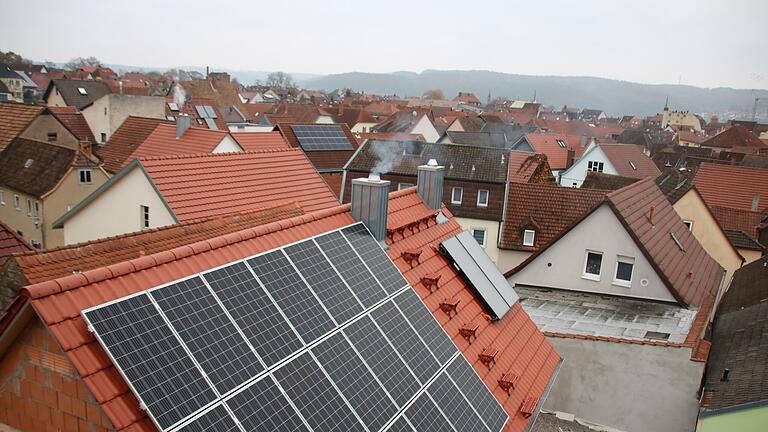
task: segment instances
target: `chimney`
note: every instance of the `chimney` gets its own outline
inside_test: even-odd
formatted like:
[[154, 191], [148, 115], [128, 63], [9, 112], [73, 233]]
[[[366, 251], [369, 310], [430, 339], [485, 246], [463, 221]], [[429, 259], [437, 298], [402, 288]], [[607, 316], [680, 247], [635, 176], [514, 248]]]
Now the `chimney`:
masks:
[[575, 159], [575, 151], [573, 148], [569, 148], [567, 151], [566, 169], [571, 167], [572, 166]]
[[339, 105], [338, 114], [339, 116], [343, 115], [344, 111], [344, 105], [343, 103]]
[[580, 145], [581, 147], [585, 147], [587, 143], [587, 139], [586, 135], [582, 135], [580, 138]]
[[360, 178], [352, 180], [351, 196], [351, 212], [354, 220], [363, 222], [375, 238], [380, 241], [384, 240], [387, 232], [386, 227], [387, 223], [388, 199], [390, 181], [381, 180], [379, 175], [371, 173], [368, 178]]
[[420, 165], [417, 170], [418, 174], [417, 179], [417, 193], [429, 209], [441, 209], [443, 193], [444, 167], [438, 165], [435, 159], [430, 159], [426, 165]]
[[191, 117], [185, 114], [181, 114], [176, 117], [176, 139], [180, 139], [181, 136], [190, 128], [191, 124]]
[[751, 209], [754, 213], [755, 212], [759, 210], [760, 199], [761, 197], [760, 192], [756, 192], [753, 197], [752, 202]]
[[79, 145], [80, 149], [86, 156], [91, 157], [93, 156], [92, 145], [88, 140], [83, 140], [85, 141], [80, 141]]

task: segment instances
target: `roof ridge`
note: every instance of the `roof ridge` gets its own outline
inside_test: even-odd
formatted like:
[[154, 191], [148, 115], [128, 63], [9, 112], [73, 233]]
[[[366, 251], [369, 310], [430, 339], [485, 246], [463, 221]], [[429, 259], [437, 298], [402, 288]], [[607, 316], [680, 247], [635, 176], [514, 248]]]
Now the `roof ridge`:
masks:
[[645, 184], [650, 183], [657, 187], [655, 183], [655, 177], [646, 177], [621, 188], [610, 192], [605, 195], [610, 201], [616, 196], [634, 187], [638, 187]]
[[270, 223], [181, 246], [149, 255], [89, 270], [85, 272], [66, 276], [23, 287], [23, 292], [32, 299], [36, 299], [88, 285], [164, 264], [194, 255], [238, 243], [324, 218], [348, 212], [351, 204], [341, 204], [337, 206]]
[[216, 153], [199, 153], [175, 155], [153, 156], [148, 156], [136, 158], [141, 161], [168, 160], [173, 159], [187, 159], [211, 157], [218, 157], [227, 155], [250, 154], [276, 153], [281, 152], [292, 152], [294, 153], [302, 151], [296, 148], [271, 148], [269, 149], [264, 149], [245, 151], [239, 151]]

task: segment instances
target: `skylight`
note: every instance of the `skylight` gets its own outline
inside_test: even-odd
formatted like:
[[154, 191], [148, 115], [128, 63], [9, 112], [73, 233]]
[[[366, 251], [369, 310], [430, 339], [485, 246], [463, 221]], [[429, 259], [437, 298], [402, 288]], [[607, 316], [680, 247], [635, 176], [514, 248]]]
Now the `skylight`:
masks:
[[29, 168], [34, 162], [34, 160], [32, 159], [27, 159], [25, 162], [24, 166], [25, 168]]
[[82, 95], [87, 95], [87, 93], [86, 89], [82, 87], [78, 87], [78, 92]]
[[631, 161], [629, 161], [629, 163], [633, 170], [637, 170], [636, 165]]
[[179, 111], [179, 109], [178, 105], [174, 102], [170, 102], [169, 104], [168, 102], [169, 109], [172, 111]]
[[566, 148], [566, 143], [563, 141], [565, 140], [557, 139], [556, 142], [561, 148]]
[[670, 236], [677, 246], [682, 252], [685, 252], [685, 250], [683, 246], [680, 241], [674, 233], [670, 232]]

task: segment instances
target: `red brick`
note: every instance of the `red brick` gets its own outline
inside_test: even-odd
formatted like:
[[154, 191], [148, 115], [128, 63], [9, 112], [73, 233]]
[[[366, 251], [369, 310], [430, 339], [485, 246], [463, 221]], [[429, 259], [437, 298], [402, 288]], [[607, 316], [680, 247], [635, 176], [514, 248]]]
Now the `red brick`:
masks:
[[90, 423], [97, 424], [102, 424], [102, 413], [100, 407], [94, 404], [88, 403], [86, 406], [87, 419]]
[[80, 419], [78, 419], [78, 423], [79, 431], [82, 432], [90, 432], [91, 428], [89, 424], [89, 423], [84, 420]]
[[29, 387], [30, 393], [27, 394], [28, 397], [37, 402], [45, 403], [45, 390], [43, 386], [35, 382], [30, 382]]
[[65, 377], [62, 377], [63, 391], [65, 394], [73, 398], [77, 398], [78, 396], [77, 386], [82, 384], [76, 380]]
[[85, 402], [91, 401], [91, 396], [88, 390], [85, 385], [81, 382], [78, 382], [77, 389], [77, 398]]
[[57, 393], [52, 389], [47, 387], [44, 387], [44, 399], [46, 404], [50, 407], [56, 409], [58, 409], [57, 397]]
[[41, 403], [38, 403], [36, 407], [37, 407], [37, 418], [41, 421], [46, 424], [50, 423], [50, 408], [45, 405]]
[[59, 410], [65, 413], [72, 413], [72, 399], [64, 393], [57, 393], [58, 401], [58, 406]]
[[78, 431], [78, 419], [75, 417], [69, 414], [65, 414], [64, 417], [64, 426], [66, 431], [70, 431], [74, 432]]
[[72, 409], [72, 414], [81, 419], [87, 419], [86, 407], [86, 403], [78, 399], [72, 399], [71, 405]]

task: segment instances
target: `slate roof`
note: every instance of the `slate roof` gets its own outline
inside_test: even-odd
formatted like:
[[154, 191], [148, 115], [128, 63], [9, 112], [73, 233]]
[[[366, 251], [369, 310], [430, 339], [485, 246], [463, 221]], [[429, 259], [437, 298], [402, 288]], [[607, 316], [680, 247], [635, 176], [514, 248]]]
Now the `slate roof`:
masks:
[[33, 250], [32, 246], [16, 232], [2, 221], [0, 221], [0, 267], [4, 264], [11, 254], [29, 251]]
[[[509, 161], [508, 150], [450, 144], [443, 144], [416, 142], [387, 141], [369, 140], [361, 146], [354, 158], [350, 160], [346, 168], [351, 171], [370, 172], [376, 167], [380, 157], [376, 153], [391, 155], [392, 167], [384, 173], [398, 174], [413, 176], [417, 176], [417, 167], [426, 163], [431, 159], [435, 159], [438, 164], [445, 167], [445, 178], [494, 183], [505, 183], [507, 179], [507, 173]], [[406, 148], [410, 149], [406, 155]]]
[[40, 198], [55, 187], [76, 161], [78, 154], [76, 150], [48, 143], [22, 138], [16, 138], [0, 155], [0, 185]]
[[98, 143], [97, 142], [84, 116], [73, 107], [48, 107], [49, 111], [76, 137], [78, 141], [86, 141], [92, 144]]
[[657, 185], [667, 197], [670, 203], [674, 204], [691, 189], [694, 187], [693, 178], [694, 180], [694, 175], [693, 171], [686, 169], [672, 169], [667, 172], [660, 174], [655, 180]]
[[354, 133], [359, 145], [366, 141], [364, 140], [371, 139], [383, 140], [404, 141], [420, 141], [425, 142], [424, 137], [420, 134], [396, 133]]
[[[758, 403], [764, 406], [768, 401], [768, 321], [768, 283], [768, 255], [737, 270], [729, 289], [725, 294], [717, 311], [714, 323], [712, 341], [704, 383], [704, 391], [701, 404], [703, 409], [702, 416], [705, 417], [713, 411], [750, 403]], [[728, 380], [722, 381], [723, 373], [726, 367], [729, 371]]]
[[210, 153], [215, 149], [228, 134], [228, 130], [214, 130], [196, 127], [190, 127], [180, 138], [176, 139], [176, 124], [159, 123], [154, 129], [123, 163], [123, 167], [132, 160], [138, 158], [191, 154]]
[[29, 125], [45, 108], [44, 106], [5, 101], [0, 101], [0, 130], [0, 151], [10, 144], [10, 142], [26, 129]]
[[752, 250], [759, 251], [765, 251], [765, 247], [754, 238], [748, 234], [743, 231], [739, 230], [724, 229], [724, 232], [728, 238], [731, 243], [735, 248]]
[[502, 149], [511, 147], [514, 141], [508, 141], [506, 135], [503, 133], [469, 132], [446, 131], [445, 133], [452, 143], [457, 145], [476, 146]]
[[326, 124], [304, 123], [295, 122], [297, 123], [281, 123], [275, 126], [274, 130], [280, 132], [285, 138], [291, 147], [302, 149], [298, 139], [292, 130], [292, 126], [299, 125], [311, 125], [321, 127], [337, 126], [341, 128], [352, 146], [352, 150], [308, 151], [304, 151], [317, 170], [321, 172], [326, 171], [341, 171], [344, 166], [352, 156], [358, 147], [358, 142], [354, 135], [346, 124]]
[[703, 163], [699, 168], [694, 179], [694, 183], [709, 207], [719, 206], [745, 210], [751, 210], [755, 194], [760, 193], [760, 199], [756, 210], [761, 211], [768, 208], [768, 169], [752, 168], [717, 164]]
[[[24, 294], [29, 297], [35, 311], [57, 341], [115, 429], [135, 432], [152, 431], [156, 429], [101, 346], [87, 329], [81, 314], [82, 310], [199, 272], [354, 223], [347, 205], [337, 205], [331, 208], [272, 223], [89, 271], [25, 287]], [[446, 209], [447, 222], [436, 224], [435, 213], [428, 210], [412, 189], [390, 193], [388, 228], [398, 221], [420, 226], [417, 232], [391, 239], [387, 253], [415, 290], [510, 416], [504, 432], [523, 432], [532, 418], [520, 412], [524, 399], [542, 397], [561, 359], [518, 303], [499, 321], [489, 321], [483, 318], [484, 308], [451, 264], [431, 246], [460, 232], [461, 228]], [[478, 354], [488, 346], [498, 349], [496, 364], [490, 370], [479, 362]], [[450, 319], [440, 310], [439, 303], [446, 297], [460, 299], [456, 317]], [[476, 322], [478, 338], [471, 345], [459, 334], [459, 326], [467, 322]], [[498, 379], [509, 371], [520, 376], [514, 389], [508, 394], [499, 387]], [[434, 293], [422, 284], [421, 277], [428, 272], [442, 275]], [[403, 259], [404, 251], [421, 250], [419, 262], [412, 266]]]
[[111, 136], [106, 144], [96, 149], [97, 155], [103, 160], [105, 170], [111, 173], [116, 173], [127, 163], [128, 159], [136, 149], [153, 131], [160, 124], [174, 125], [176, 123], [171, 121], [160, 119], [129, 116]]
[[[91, 80], [52, 79], [42, 99], [47, 100], [50, 93], [55, 87], [67, 105], [76, 107], [79, 111], [105, 95], [111, 93], [109, 86], [102, 81]], [[79, 88], [85, 89], [87, 94], [84, 95], [79, 92]]]
[[659, 175], [660, 171], [652, 159], [646, 156], [638, 145], [619, 144], [599, 144], [600, 148], [604, 153], [620, 176], [641, 179], [647, 177], [655, 177]]
[[[768, 156], [754, 155], [749, 155], [745, 155], [740, 162], [740, 166], [758, 168], [768, 168]], [[768, 145], [768, 141], [762, 140], [767, 142]]]
[[[499, 247], [503, 249], [526, 251], [536, 251], [548, 244], [561, 233], [602, 202], [607, 192], [599, 190], [580, 188], [567, 188], [549, 184], [537, 184], [515, 183], [509, 182], [506, 206], [506, 218], [503, 224]], [[523, 234], [524, 229], [532, 229], [536, 231], [534, 242], [534, 246], [522, 246]]]
[[587, 174], [584, 181], [581, 186], [582, 189], [595, 189], [607, 191], [612, 191], [620, 189], [638, 181], [638, 179], [609, 174], [589, 171]]
[[711, 138], [700, 143], [701, 147], [725, 148], [735, 152], [750, 153], [755, 153], [768, 151], [768, 146], [758, 138], [758, 136], [751, 132], [744, 126], [738, 124], [730, 127], [724, 130]]
[[276, 148], [290, 148], [289, 144], [279, 132], [231, 132], [230, 134], [241, 147], [246, 151], [262, 150]]

